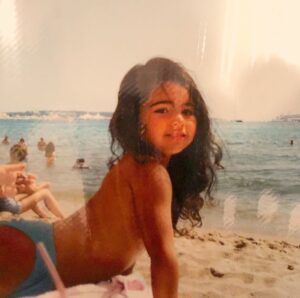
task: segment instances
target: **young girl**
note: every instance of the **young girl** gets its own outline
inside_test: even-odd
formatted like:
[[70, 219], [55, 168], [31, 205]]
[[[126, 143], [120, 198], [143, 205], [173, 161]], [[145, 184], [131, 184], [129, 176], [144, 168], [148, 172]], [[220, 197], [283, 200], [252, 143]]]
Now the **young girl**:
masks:
[[[110, 168], [99, 190], [84, 207], [68, 218], [50, 225], [43, 222], [13, 221], [0, 224], [0, 271], [5, 273], [0, 275], [0, 296], [16, 297], [37, 294], [54, 288], [51, 279], [35, 247], [36, 242], [43, 241], [56, 266], [61, 277], [66, 286], [107, 280], [116, 275], [130, 273], [139, 255], [146, 249], [151, 259], [152, 290], [154, 297], [177, 297], [178, 279], [178, 266], [173, 241], [173, 233], [179, 218], [188, 219], [194, 224], [201, 224], [200, 209], [203, 203], [200, 193], [205, 192], [208, 196], [215, 178], [214, 167], [215, 155], [219, 149], [213, 140], [206, 106], [193, 80], [182, 66], [164, 58], [153, 58], [144, 65], [135, 65], [125, 76], [120, 87], [117, 106], [110, 123], [112, 157], [109, 164]], [[1, 268], [11, 268], [7, 272]], [[26, 258], [22, 257], [26, 251]]]

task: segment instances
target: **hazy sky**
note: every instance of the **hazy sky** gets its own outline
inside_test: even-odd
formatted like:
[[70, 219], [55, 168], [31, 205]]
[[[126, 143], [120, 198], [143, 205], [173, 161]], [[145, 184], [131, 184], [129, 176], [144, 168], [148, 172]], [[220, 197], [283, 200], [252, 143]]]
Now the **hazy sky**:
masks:
[[207, 102], [212, 116], [228, 119], [267, 120], [283, 113], [300, 113], [300, 41], [299, 36], [300, 20], [299, 16], [300, 4], [298, 0], [115, 0], [108, 1], [95, 0], [0, 0], [0, 112], [34, 110], [66, 110], [111, 111], [115, 108], [120, 81], [129, 68], [138, 63], [142, 63], [155, 56], [168, 57], [184, 64], [196, 80]]

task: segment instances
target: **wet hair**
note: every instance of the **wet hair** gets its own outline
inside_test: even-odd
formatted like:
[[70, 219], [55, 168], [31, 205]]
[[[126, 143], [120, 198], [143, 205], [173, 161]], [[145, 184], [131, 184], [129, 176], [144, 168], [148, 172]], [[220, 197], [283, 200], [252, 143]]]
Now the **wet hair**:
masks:
[[15, 161], [20, 162], [25, 160], [27, 156], [27, 150], [22, 147], [22, 146], [18, 144], [14, 144], [10, 149], [10, 156], [11, 160]]
[[24, 143], [25, 142], [24, 138], [22, 138], [18, 141]]
[[193, 226], [201, 226], [202, 222], [201, 217], [199, 212], [203, 205], [204, 201], [203, 197], [212, 198], [211, 193], [212, 187], [216, 180], [215, 168], [214, 165], [216, 160], [219, 161], [222, 156], [222, 151], [220, 147], [216, 142], [212, 133], [208, 111], [205, 103], [194, 81], [182, 65], [165, 58], [153, 58], [143, 65], [141, 64], [136, 65], [127, 72], [121, 83], [118, 95], [118, 104], [110, 122], [109, 129], [111, 136], [111, 148], [112, 156], [107, 165], [111, 166], [125, 153], [129, 153], [134, 156], [137, 161], [142, 162], [146, 160], [140, 157], [158, 157], [159, 153], [149, 144], [144, 139], [141, 133], [140, 112], [140, 108], [143, 103], [148, 100], [154, 90], [166, 82], [173, 82], [178, 84], [187, 89], [191, 100], [194, 106], [195, 114], [197, 121], [197, 130], [193, 142], [181, 152], [171, 157], [167, 169], [171, 179], [173, 191], [172, 206], [172, 222], [175, 229], [179, 218], [189, 220]]
[[47, 157], [51, 157], [52, 154], [55, 150], [55, 145], [51, 142], [50, 142], [46, 145], [45, 150], [45, 156]]
[[75, 161], [78, 163], [84, 163], [85, 161], [85, 159], [84, 158], [80, 158]]

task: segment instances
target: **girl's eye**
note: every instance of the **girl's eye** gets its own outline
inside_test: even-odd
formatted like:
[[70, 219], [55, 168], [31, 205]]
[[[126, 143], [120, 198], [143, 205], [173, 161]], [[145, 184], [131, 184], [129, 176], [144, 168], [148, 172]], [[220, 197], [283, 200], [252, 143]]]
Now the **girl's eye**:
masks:
[[163, 114], [168, 112], [168, 109], [166, 108], [159, 108], [157, 109], [153, 112], [158, 113], [159, 113]]
[[194, 111], [190, 109], [186, 109], [182, 111], [182, 114], [185, 116], [190, 116], [194, 115]]

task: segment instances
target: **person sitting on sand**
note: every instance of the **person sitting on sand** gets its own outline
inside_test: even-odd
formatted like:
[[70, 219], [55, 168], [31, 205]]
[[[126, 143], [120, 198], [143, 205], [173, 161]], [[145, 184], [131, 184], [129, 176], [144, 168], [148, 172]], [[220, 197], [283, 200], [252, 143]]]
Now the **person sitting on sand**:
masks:
[[[5, 211], [10, 212], [14, 214], [20, 214], [31, 209], [40, 217], [44, 218], [48, 217], [47, 213], [42, 210], [38, 205], [38, 202], [44, 201], [46, 207], [56, 216], [60, 218], [64, 218], [63, 213], [58, 204], [55, 198], [49, 189], [49, 183], [45, 182], [38, 185], [35, 184], [36, 177], [30, 174], [26, 175], [19, 173], [16, 178], [16, 192], [15, 196], [5, 196], [4, 192], [0, 192], [0, 211]], [[10, 164], [17, 164], [25, 160], [27, 153], [27, 151], [18, 144], [15, 145], [10, 148]]]
[[52, 165], [55, 159], [55, 146], [53, 142], [49, 142], [45, 148], [45, 155], [47, 162], [48, 165]]
[[58, 204], [58, 203], [48, 188], [50, 184], [45, 182], [37, 186], [34, 182], [36, 177], [30, 174], [29, 175], [19, 174], [16, 179], [16, 186], [17, 192], [14, 197], [9, 196], [5, 196], [0, 187], [0, 212], [10, 212], [13, 214], [20, 214], [30, 210], [34, 211], [38, 216], [44, 218], [48, 218], [48, 214], [38, 207], [38, 202], [43, 201], [47, 209], [54, 215], [59, 218], [63, 219], [64, 215]]
[[46, 142], [45, 142], [43, 137], [41, 137], [37, 145], [37, 146], [40, 151], [44, 151], [47, 145]]
[[73, 166], [73, 169], [88, 169], [91, 168], [87, 165], [85, 165], [85, 159], [83, 158], [79, 158], [79, 160], [78, 158]]
[[152, 296], [173, 298], [178, 297], [178, 264], [173, 241], [173, 234], [176, 229], [179, 218], [187, 219], [195, 225], [201, 226], [201, 218], [199, 211], [203, 204], [202, 193], [210, 197], [210, 191], [215, 180], [214, 157], [220, 147], [214, 142], [206, 105], [194, 81], [182, 66], [168, 59], [162, 58], [153, 58], [144, 65], [140, 64], [129, 70], [122, 81], [118, 96], [118, 103], [109, 125], [111, 136], [112, 157], [109, 162], [110, 168], [99, 190], [82, 208], [66, 219], [51, 224], [40, 221], [0, 221], [0, 268], [11, 268], [0, 275], [0, 296], [18, 297], [35, 295], [54, 289], [53, 284], [45, 266], [36, 250], [35, 242], [43, 241], [54, 263], [63, 282], [67, 286], [108, 280], [117, 274], [130, 274], [140, 253], [146, 250], [151, 261]]
[[8, 136], [6, 135], [5, 135], [2, 141], [2, 144], [7, 145], [9, 144]]

